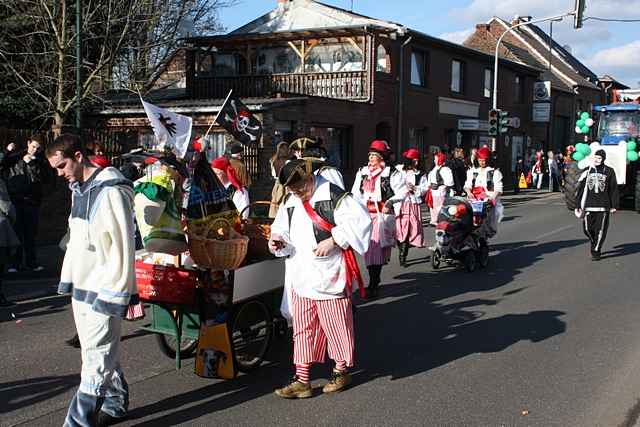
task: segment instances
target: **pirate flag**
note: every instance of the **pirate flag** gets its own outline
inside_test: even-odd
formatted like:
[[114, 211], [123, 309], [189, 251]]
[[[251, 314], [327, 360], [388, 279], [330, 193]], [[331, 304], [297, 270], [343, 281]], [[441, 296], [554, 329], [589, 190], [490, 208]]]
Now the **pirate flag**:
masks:
[[216, 118], [216, 122], [232, 134], [235, 139], [246, 145], [254, 144], [260, 140], [262, 133], [262, 124], [241, 101], [241, 100], [230, 92], [221, 110]]
[[173, 151], [179, 158], [184, 158], [190, 141], [192, 126], [192, 118], [175, 113], [146, 102], [141, 99], [145, 111], [153, 129], [156, 140], [155, 149], [161, 151], [167, 148]]

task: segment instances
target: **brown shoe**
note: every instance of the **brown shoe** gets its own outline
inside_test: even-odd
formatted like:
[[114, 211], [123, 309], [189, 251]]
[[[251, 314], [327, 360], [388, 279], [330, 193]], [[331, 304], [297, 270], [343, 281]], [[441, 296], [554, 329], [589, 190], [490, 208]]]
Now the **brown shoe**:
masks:
[[292, 399], [307, 398], [312, 397], [312, 386], [308, 383], [304, 383], [299, 381], [297, 377], [294, 377], [290, 384], [282, 388], [275, 390], [275, 394], [283, 398]]
[[349, 386], [352, 382], [352, 378], [350, 374], [346, 371], [340, 372], [333, 371], [332, 375], [329, 382], [323, 387], [323, 393], [332, 393], [341, 391]]

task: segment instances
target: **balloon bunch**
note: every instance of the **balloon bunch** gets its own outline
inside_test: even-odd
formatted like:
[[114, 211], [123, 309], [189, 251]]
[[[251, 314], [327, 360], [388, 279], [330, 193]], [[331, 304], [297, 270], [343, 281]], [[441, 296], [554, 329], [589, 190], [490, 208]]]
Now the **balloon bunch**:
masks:
[[575, 150], [572, 156], [573, 160], [577, 161], [578, 162], [589, 156], [591, 153], [591, 149], [589, 145], [585, 143], [579, 143], [575, 145]]
[[594, 120], [590, 116], [588, 112], [582, 112], [579, 119], [576, 122], [575, 132], [579, 134], [587, 134], [590, 132], [590, 128], [594, 125]]
[[631, 139], [631, 140], [627, 141], [627, 160], [630, 162], [634, 162], [638, 160], [640, 156], [638, 152], [637, 151], [637, 144], [635, 140]]

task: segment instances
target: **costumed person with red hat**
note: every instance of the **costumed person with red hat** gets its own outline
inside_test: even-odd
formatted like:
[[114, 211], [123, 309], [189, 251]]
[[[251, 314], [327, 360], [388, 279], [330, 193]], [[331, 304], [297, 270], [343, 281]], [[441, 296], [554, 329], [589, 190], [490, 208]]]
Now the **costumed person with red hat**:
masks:
[[242, 214], [242, 219], [247, 219], [249, 215], [249, 209], [244, 209], [250, 205], [250, 201], [248, 191], [241, 183], [237, 176], [234, 168], [226, 157], [218, 157], [212, 161], [211, 166], [217, 177], [223, 185], [234, 204], [238, 212]]
[[357, 172], [352, 189], [352, 193], [369, 211], [372, 223], [371, 241], [365, 256], [365, 261], [369, 274], [369, 285], [367, 289], [367, 297], [372, 298], [378, 296], [378, 289], [381, 279], [382, 267], [390, 261], [392, 247], [395, 242], [395, 220], [391, 222], [386, 220], [389, 216], [394, 202], [400, 202], [404, 195], [403, 190], [404, 186], [403, 177], [396, 169], [388, 165], [391, 151], [387, 141], [375, 140], [370, 145], [368, 160], [368, 165], [363, 167]]
[[490, 238], [496, 234], [498, 223], [502, 220], [504, 209], [500, 201], [500, 197], [503, 192], [503, 178], [502, 173], [498, 169], [488, 166], [488, 162], [491, 157], [491, 152], [488, 147], [483, 147], [478, 150], [478, 167], [471, 168], [467, 173], [467, 179], [465, 183], [465, 191], [470, 199], [486, 201], [490, 202], [491, 206], [487, 215], [487, 219], [486, 223], [489, 227], [486, 237]]
[[396, 237], [398, 241], [399, 257], [400, 266], [406, 267], [408, 252], [411, 246], [422, 248], [424, 247], [424, 239], [422, 223], [422, 218], [420, 206], [422, 199], [423, 192], [420, 184], [422, 180], [423, 174], [419, 167], [420, 155], [419, 151], [415, 148], [410, 148], [403, 153], [404, 163], [395, 167], [402, 178], [404, 197], [401, 203], [394, 204], [396, 216]]
[[449, 194], [454, 185], [453, 173], [449, 167], [445, 165], [446, 159], [446, 155], [441, 152], [435, 153], [435, 166], [429, 173], [426, 180], [427, 193], [426, 198], [427, 204], [430, 209], [430, 224], [436, 227], [438, 215], [445, 199]]
[[289, 384], [275, 391], [278, 396], [291, 399], [312, 397], [313, 392], [310, 383], [309, 371], [312, 364], [324, 362], [326, 352], [335, 364], [330, 380], [323, 388], [324, 393], [340, 392], [352, 382], [347, 369], [354, 365], [354, 329], [351, 297], [356, 285], [364, 296], [364, 285], [354, 253], [364, 254], [370, 242], [371, 222], [368, 212], [353, 196], [313, 172], [311, 162], [298, 159], [286, 163], [281, 170], [279, 180], [289, 193], [279, 209], [271, 228], [269, 248], [277, 257], [285, 257], [285, 294], [283, 299], [290, 299], [289, 310], [293, 325], [293, 358], [296, 374]]

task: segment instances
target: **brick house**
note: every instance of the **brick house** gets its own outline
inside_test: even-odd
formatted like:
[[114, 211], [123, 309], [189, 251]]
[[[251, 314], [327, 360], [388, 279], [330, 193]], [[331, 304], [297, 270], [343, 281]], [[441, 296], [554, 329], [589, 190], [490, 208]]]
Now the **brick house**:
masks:
[[[375, 138], [388, 139], [398, 156], [406, 147], [417, 146], [429, 158], [435, 149], [459, 145], [467, 149], [488, 143], [487, 118], [491, 97], [493, 56], [476, 49], [448, 42], [405, 27], [399, 24], [368, 17], [310, 0], [279, 0], [274, 10], [226, 35], [190, 38], [186, 50], [185, 88], [158, 91], [148, 97], [149, 101], [194, 118], [195, 132], [204, 133], [212, 122], [230, 89], [237, 93], [264, 124], [263, 138], [258, 147], [247, 149], [250, 169], [257, 180], [261, 196], [271, 187], [268, 159], [279, 141], [304, 136], [321, 138], [329, 152], [329, 161], [344, 170], [347, 181], [351, 180], [357, 168], [366, 162], [368, 144]], [[508, 176], [513, 161], [537, 129], [530, 119], [532, 88], [542, 69], [505, 57], [500, 62], [499, 89], [508, 99], [504, 103], [511, 115], [521, 117], [521, 126], [511, 132], [510, 140], [497, 145], [499, 163]], [[139, 142], [152, 136], [141, 106], [135, 97], [124, 96], [92, 114], [95, 125], [137, 134]], [[228, 136], [221, 128], [214, 127], [208, 138], [212, 158], [224, 149]]]
[[[549, 123], [538, 123], [534, 125], [534, 147], [557, 150], [575, 142], [574, 123], [579, 111], [591, 111], [591, 107], [604, 101], [604, 95], [597, 76], [574, 56], [571, 53], [569, 48], [561, 46], [540, 28], [534, 25], [524, 25], [514, 30], [504, 38], [499, 51], [499, 56], [543, 70], [540, 80], [551, 82], [551, 119]], [[494, 16], [486, 23], [477, 25], [475, 32], [464, 41], [465, 46], [481, 50], [493, 54], [499, 37], [512, 25], [530, 18], [518, 18], [511, 23]], [[499, 96], [499, 105], [502, 102]]]

